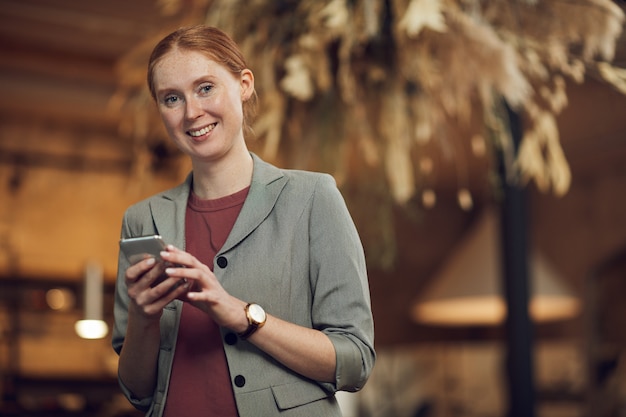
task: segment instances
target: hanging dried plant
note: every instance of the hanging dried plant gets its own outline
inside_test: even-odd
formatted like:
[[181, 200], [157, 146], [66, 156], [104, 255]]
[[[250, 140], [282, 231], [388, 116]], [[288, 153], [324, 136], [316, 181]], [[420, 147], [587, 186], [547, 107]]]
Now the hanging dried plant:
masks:
[[[525, 180], [535, 180], [541, 189], [563, 194], [568, 188], [567, 161], [553, 156], [559, 154], [558, 130], [546, 127], [546, 119], [557, 116], [568, 101], [562, 76], [581, 82], [587, 68], [599, 62], [598, 71], [607, 81], [624, 91], [624, 71], [611, 66], [616, 40], [622, 29], [624, 17], [622, 10], [609, 0], [482, 1], [478, 0], [393, 0], [389, 3], [379, 0], [282, 1], [258, 0], [247, 2], [214, 0], [207, 6], [205, 1], [195, 2], [195, 9], [207, 7], [204, 22], [227, 30], [241, 44], [253, 68], [258, 68], [261, 110], [256, 129], [257, 136], [266, 143], [261, 152], [269, 159], [277, 159], [291, 105], [328, 99], [329, 94], [342, 103], [340, 122], [359, 131], [368, 164], [385, 163], [392, 196], [399, 202], [407, 201], [415, 191], [410, 149], [431, 140], [447, 140], [446, 125], [450, 123], [468, 123], [474, 111], [490, 113], [498, 96], [529, 116], [532, 124], [525, 137], [536, 142], [523, 149], [537, 148], [536, 137], [544, 137], [552, 152], [521, 152], [516, 166]], [[118, 111], [130, 107], [134, 118], [123, 120], [122, 133], [140, 140], [153, 133], [152, 114], [136, 115], [141, 112], [149, 113], [150, 99], [142, 89], [145, 78], [144, 59], [155, 38], [138, 46], [120, 62], [120, 91], [110, 105]], [[159, 5], [166, 15], [182, 8], [177, 0], [160, 0]], [[372, 140], [386, 156], [382, 159], [374, 156]], [[339, 146], [344, 137], [324, 142], [324, 146]], [[186, 23], [199, 23], [189, 16]], [[540, 175], [551, 170], [556, 170], [552, 175]], [[305, 112], [311, 119], [317, 115]]]
[[[399, 203], [408, 201], [417, 191], [411, 149], [432, 140], [444, 143], [451, 140], [448, 127], [451, 123], [468, 125], [477, 112], [487, 119], [496, 101], [502, 98], [530, 119], [524, 145], [514, 164], [510, 161], [508, 169], [518, 174], [509, 176], [524, 182], [535, 181], [540, 189], [562, 195], [569, 189], [569, 169], [560, 146], [555, 119], [567, 103], [564, 76], [581, 83], [588, 68], [601, 61], [606, 81], [623, 86], [624, 77], [608, 63], [613, 57], [616, 39], [621, 32], [624, 16], [620, 8], [608, 0], [481, 1], [477, 0], [374, 0], [286, 1], [278, 2], [257, 0], [241, 8], [234, 2], [214, 1], [210, 6], [206, 22], [230, 31], [236, 39], [245, 46], [250, 65], [272, 73], [275, 79], [258, 87], [268, 98], [262, 107], [257, 132], [268, 144], [265, 148], [267, 158], [275, 158], [284, 139], [286, 119], [276, 113], [289, 114], [292, 106], [308, 105], [310, 109], [329, 96], [341, 103], [339, 122], [345, 135], [330, 141], [309, 134], [307, 138], [338, 149], [349, 134], [363, 135], [368, 164], [384, 164], [391, 195]], [[345, 161], [337, 160], [333, 170], [345, 172]], [[510, 140], [508, 133], [495, 137], [502, 142]], [[306, 117], [321, 120], [315, 112], [305, 112]], [[272, 49], [271, 68], [264, 56]], [[372, 157], [374, 147], [383, 157]]]
[[[204, 23], [224, 29], [239, 43], [256, 77], [256, 87], [260, 97], [259, 116], [254, 127], [258, 139], [251, 147], [267, 159], [284, 165], [333, 172], [340, 183], [367, 181], [369, 187], [387, 191], [390, 202], [405, 203], [418, 194], [423, 175], [417, 165], [422, 148], [435, 144], [445, 157], [460, 146], [453, 144], [479, 136], [492, 139], [487, 142], [503, 154], [508, 181], [535, 182], [540, 190], [563, 196], [570, 186], [571, 175], [559, 141], [556, 118], [567, 104], [566, 81], [582, 82], [590, 70], [626, 94], [626, 70], [612, 66], [615, 44], [624, 24], [624, 11], [610, 0], [254, 0], [214, 0], [204, 7], [203, 18], [188, 17], [187, 24]], [[143, 89], [145, 69], [137, 56], [146, 56], [157, 38], [142, 44], [120, 62], [120, 94], [111, 105], [140, 112], [149, 105]], [[528, 119], [519, 153], [515, 154], [505, 119], [501, 114], [501, 99]], [[139, 127], [135, 117], [126, 133], [141, 142], [160, 134], [151, 128], [159, 123], [147, 120], [148, 129]], [[159, 0], [166, 13], [178, 8], [178, 0]], [[471, 157], [455, 150], [454, 158]], [[325, 158], [311, 158], [312, 151]], [[428, 190], [437, 188], [430, 180]]]

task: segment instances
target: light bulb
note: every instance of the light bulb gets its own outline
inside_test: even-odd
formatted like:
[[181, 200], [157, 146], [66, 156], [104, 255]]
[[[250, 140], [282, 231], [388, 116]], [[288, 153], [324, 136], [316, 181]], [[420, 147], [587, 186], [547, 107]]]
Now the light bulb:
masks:
[[108, 332], [108, 325], [102, 320], [87, 319], [83, 320], [80, 320], [75, 323], [75, 330], [78, 335], [82, 338], [87, 339], [100, 339], [106, 336]]

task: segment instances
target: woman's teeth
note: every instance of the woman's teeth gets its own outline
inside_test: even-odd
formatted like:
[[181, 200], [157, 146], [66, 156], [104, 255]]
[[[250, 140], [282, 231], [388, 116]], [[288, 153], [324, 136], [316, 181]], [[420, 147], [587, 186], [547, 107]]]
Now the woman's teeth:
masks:
[[213, 130], [213, 129], [215, 126], [215, 124], [212, 124], [208, 126], [196, 131], [189, 131], [189, 134], [194, 137], [198, 137], [206, 134]]

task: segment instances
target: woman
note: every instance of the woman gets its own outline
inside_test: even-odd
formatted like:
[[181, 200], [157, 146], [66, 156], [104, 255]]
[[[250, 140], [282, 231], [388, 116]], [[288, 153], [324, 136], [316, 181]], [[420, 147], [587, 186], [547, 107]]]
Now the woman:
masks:
[[[354, 225], [332, 177], [324, 174], [278, 169], [248, 152], [243, 133], [248, 129], [256, 96], [253, 76], [236, 44], [226, 34], [212, 27], [198, 26], [180, 29], [164, 38], [155, 48], [149, 61], [148, 84], [169, 136], [192, 161], [192, 172], [183, 184], [131, 206], [124, 215], [121, 238], [159, 234], [170, 244], [161, 256], [170, 268], [150, 257], [131, 266], [124, 256], [119, 256], [113, 347], [119, 354], [119, 379], [121, 388], [133, 405], [151, 416], [303, 416], [341, 416], [334, 394], [338, 390], [357, 391], [364, 385], [374, 365], [373, 326], [363, 250]], [[167, 279], [154, 285], [165, 271]]]

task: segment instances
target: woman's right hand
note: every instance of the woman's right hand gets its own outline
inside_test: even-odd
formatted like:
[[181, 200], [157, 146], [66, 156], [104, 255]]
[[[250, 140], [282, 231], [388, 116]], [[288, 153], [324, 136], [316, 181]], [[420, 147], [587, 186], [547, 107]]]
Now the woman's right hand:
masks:
[[160, 278], [164, 276], [164, 266], [162, 262], [157, 262], [154, 256], [143, 260], [127, 268], [125, 272], [125, 282], [130, 300], [128, 306], [128, 320], [124, 343], [120, 352], [119, 367], [119, 377], [126, 387], [138, 398], [145, 398], [153, 395], [157, 378], [156, 374], [160, 339], [160, 320], [165, 306], [173, 300], [186, 292], [188, 284], [185, 282], [178, 286], [179, 279], [169, 277], [160, 282]]
[[129, 314], [135, 313], [149, 320], [158, 320], [161, 316], [163, 308], [169, 303], [187, 292], [189, 285], [186, 281], [184, 282], [177, 278], [166, 277], [163, 280], [165, 267], [162, 262], [156, 262], [155, 257], [149, 257], [127, 268], [125, 275], [125, 281], [127, 288], [128, 295], [131, 301], [129, 308]]

